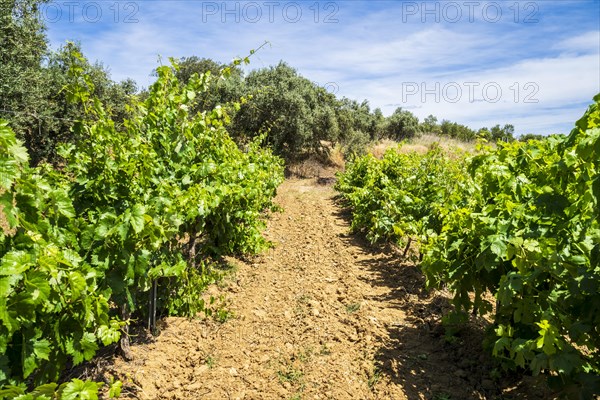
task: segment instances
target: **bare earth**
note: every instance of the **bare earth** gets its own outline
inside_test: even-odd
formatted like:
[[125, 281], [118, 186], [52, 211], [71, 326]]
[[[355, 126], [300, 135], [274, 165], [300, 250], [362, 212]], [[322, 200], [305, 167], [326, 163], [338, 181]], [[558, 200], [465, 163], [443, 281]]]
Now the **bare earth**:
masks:
[[237, 270], [225, 283], [210, 289], [212, 295], [224, 294], [232, 317], [222, 324], [210, 319], [190, 320], [170, 317], [162, 323], [160, 335], [154, 339], [132, 345], [134, 361], [126, 362], [117, 357], [102, 367], [102, 373], [115, 375], [124, 381], [123, 397], [145, 399], [434, 399], [550, 398], [533, 385], [534, 381], [498, 382], [490, 378], [491, 363], [481, 348], [482, 329], [475, 324], [459, 334], [453, 343], [444, 340], [440, 319], [442, 310], [448, 306], [447, 294], [439, 292], [427, 293], [424, 289], [424, 281], [414, 264], [401, 262], [400, 256], [368, 246], [358, 235], [350, 235], [348, 217], [334, 198], [336, 194], [330, 185], [319, 185], [315, 179], [290, 179], [281, 186], [277, 201], [285, 210], [272, 216], [265, 234], [275, 246], [252, 263], [236, 262]]

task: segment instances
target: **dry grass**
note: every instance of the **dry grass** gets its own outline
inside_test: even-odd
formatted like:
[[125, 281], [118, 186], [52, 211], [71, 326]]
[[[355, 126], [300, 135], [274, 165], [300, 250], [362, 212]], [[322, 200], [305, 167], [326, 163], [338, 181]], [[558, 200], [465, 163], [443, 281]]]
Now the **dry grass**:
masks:
[[424, 134], [419, 137], [413, 139], [407, 144], [418, 146], [418, 145], [425, 146], [428, 148], [434, 143], [438, 143], [444, 150], [451, 150], [458, 149], [472, 153], [476, 152], [476, 142], [465, 142], [450, 138], [446, 138], [431, 134]]
[[[449, 138], [446, 138], [430, 134], [424, 134], [419, 137], [414, 138], [402, 144], [402, 146], [399, 151], [402, 153], [416, 152], [422, 154], [426, 153], [432, 145], [437, 144], [449, 154], [462, 153], [466, 152], [471, 153], [476, 153], [476, 142], [472, 142], [468, 143]], [[388, 149], [397, 147], [400, 143], [396, 141], [388, 139], [384, 139], [373, 144], [369, 149], [369, 153], [378, 158], [381, 158]]]
[[322, 162], [315, 157], [310, 157], [302, 161], [290, 163], [286, 166], [286, 174], [289, 175], [300, 178], [311, 178], [320, 177], [325, 167]]
[[330, 163], [332, 167], [336, 167], [339, 169], [344, 169], [345, 165], [345, 159], [342, 150], [341, 146], [339, 144], [330, 150], [329, 155], [329, 163]]
[[301, 178], [333, 178], [336, 172], [344, 169], [345, 165], [345, 161], [341, 146], [325, 141], [321, 141], [322, 149], [321, 154], [313, 154], [301, 161], [292, 162], [287, 164], [286, 169], [286, 175]]
[[395, 141], [388, 139], [383, 139], [373, 144], [369, 147], [368, 152], [377, 158], [382, 158], [384, 154], [388, 149], [392, 148], [397, 147], [399, 143]]
[[[299, 178], [326, 178], [335, 176], [335, 172], [344, 170], [345, 166], [345, 161], [341, 146], [332, 144], [331, 142], [321, 141], [323, 152], [321, 155], [312, 155], [302, 161], [287, 164], [286, 171], [287, 175]], [[454, 139], [446, 138], [430, 134], [424, 134], [419, 137], [403, 143], [399, 151], [402, 153], [416, 152], [424, 155], [434, 144], [438, 144], [450, 157], [454, 156], [458, 156], [464, 153], [476, 153], [476, 142], [466, 143]], [[366, 151], [377, 158], [382, 158], [385, 152], [391, 148], [397, 148], [400, 143], [396, 141], [388, 139], [384, 139], [370, 145]]]
[[[11, 229], [7, 220], [4, 210], [4, 206], [0, 204], [0, 230], [6, 235], [14, 234], [16, 230], [17, 229]], [[5, 192], [4, 189], [0, 189], [0, 195], [1, 195]]]
[[3, 210], [3, 206], [0, 205], [0, 231], [1, 229], [4, 234], [9, 234], [10, 232], [10, 227], [7, 220]]

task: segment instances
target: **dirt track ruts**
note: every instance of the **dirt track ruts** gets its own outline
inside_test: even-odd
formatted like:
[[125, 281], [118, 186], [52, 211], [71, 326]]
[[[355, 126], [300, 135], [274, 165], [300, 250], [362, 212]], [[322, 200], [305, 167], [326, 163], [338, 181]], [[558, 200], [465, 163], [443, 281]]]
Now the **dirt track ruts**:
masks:
[[485, 372], [488, 360], [479, 350], [481, 338], [477, 332], [468, 335], [473, 343], [448, 344], [440, 335], [439, 316], [448, 303], [446, 297], [425, 292], [423, 279], [414, 264], [400, 262], [399, 257], [371, 248], [357, 235], [350, 235], [348, 219], [336, 202], [333, 187], [320, 185], [315, 180], [290, 179], [282, 185], [276, 201], [285, 211], [271, 215], [265, 235], [275, 245], [252, 263], [236, 261], [237, 271], [222, 284], [211, 288], [210, 293], [216, 296], [224, 294], [233, 317], [220, 324], [210, 319], [196, 320], [169, 318], [163, 321], [160, 335], [151, 341], [132, 345], [135, 360], [128, 363], [116, 357], [103, 371], [117, 376], [125, 382], [123, 394], [125, 398], [156, 399], [468, 399], [491, 398], [498, 390]]

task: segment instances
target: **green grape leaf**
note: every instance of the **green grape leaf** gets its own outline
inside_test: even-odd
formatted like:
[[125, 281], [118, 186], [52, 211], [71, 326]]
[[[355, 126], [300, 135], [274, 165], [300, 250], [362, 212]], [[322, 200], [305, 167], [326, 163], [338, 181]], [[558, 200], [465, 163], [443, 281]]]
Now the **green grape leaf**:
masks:
[[553, 370], [563, 374], [569, 375], [579, 365], [581, 365], [582, 361], [579, 355], [573, 352], [559, 352], [550, 359], [550, 366]]
[[25, 147], [24, 147], [19, 143], [18, 143], [11, 145], [8, 149], [9, 152], [13, 157], [19, 164], [25, 164], [29, 161], [29, 156]]
[[45, 339], [39, 340], [33, 339], [24, 342], [23, 351], [24, 356], [23, 361], [23, 377], [25, 378], [29, 376], [35, 369], [39, 367], [39, 360], [49, 360], [49, 356], [51, 350], [49, 341]]
[[143, 230], [145, 221], [144, 218], [145, 208], [143, 205], [135, 204], [132, 210], [130, 221], [135, 233], [139, 234]]
[[73, 206], [72, 202], [67, 192], [63, 190], [54, 190], [51, 194], [58, 212], [62, 215], [68, 218], [75, 218], [75, 210]]
[[[28, 399], [25, 397], [25, 390], [21, 387], [20, 387], [13, 385], [7, 385], [0, 389], [0, 398], [3, 399], [13, 399], [17, 398], [22, 399]], [[29, 399], [33, 400], [33, 396], [29, 395]]]
[[74, 379], [70, 382], [69, 382], [62, 388], [60, 400], [98, 400], [98, 390], [103, 384], [89, 381], [82, 381], [78, 379]]
[[507, 253], [507, 246], [504, 240], [503, 241], [500, 237], [496, 237], [491, 243], [490, 246], [490, 250], [495, 254], [501, 258], [505, 258]]
[[87, 361], [93, 358], [96, 353], [98, 346], [96, 342], [96, 338], [93, 333], [86, 332], [81, 339], [76, 347], [80, 350], [79, 352], [74, 355], [73, 360], [74, 364], [76, 365], [84, 361]]
[[120, 396], [122, 388], [122, 382], [118, 380], [110, 384], [109, 393], [109, 399], [116, 398]]
[[97, 330], [97, 336], [102, 342], [105, 346], [117, 342], [120, 338], [120, 328], [117, 324], [116, 326], [101, 325]]
[[33, 271], [27, 275], [26, 286], [28, 290], [31, 294], [31, 298], [34, 305], [41, 305], [46, 303], [49, 297], [51, 292], [51, 288], [48, 279], [47, 275], [39, 271]]
[[4, 255], [0, 264], [0, 276], [18, 275], [25, 271], [32, 265], [31, 254], [27, 253], [24, 251], [12, 251]]
[[42, 398], [53, 399], [56, 390], [58, 386], [57, 383], [49, 383], [38, 386], [32, 390], [30, 394], [37, 400], [41, 400]]

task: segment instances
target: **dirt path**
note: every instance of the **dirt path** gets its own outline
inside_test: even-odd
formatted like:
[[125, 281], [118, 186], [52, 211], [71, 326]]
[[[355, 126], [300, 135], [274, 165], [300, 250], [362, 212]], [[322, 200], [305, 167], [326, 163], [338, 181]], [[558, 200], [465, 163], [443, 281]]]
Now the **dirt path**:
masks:
[[124, 397], [147, 399], [448, 399], [492, 398], [498, 390], [484, 372], [487, 359], [472, 348], [480, 346], [481, 335], [476, 331], [464, 336], [473, 341], [448, 344], [440, 335], [439, 316], [447, 301], [444, 296], [424, 294], [422, 278], [414, 266], [401, 264], [396, 257], [375, 251], [349, 232], [348, 221], [334, 201], [335, 193], [331, 187], [319, 185], [313, 180], [287, 180], [280, 189], [277, 201], [285, 212], [274, 214], [265, 233], [276, 245], [250, 265], [239, 262], [234, 276], [219, 288], [212, 288], [213, 294], [224, 293], [233, 316], [224, 323], [170, 318], [165, 321], [160, 336], [149, 343], [133, 345], [135, 360], [129, 363], [116, 358], [107, 370], [125, 381]]

